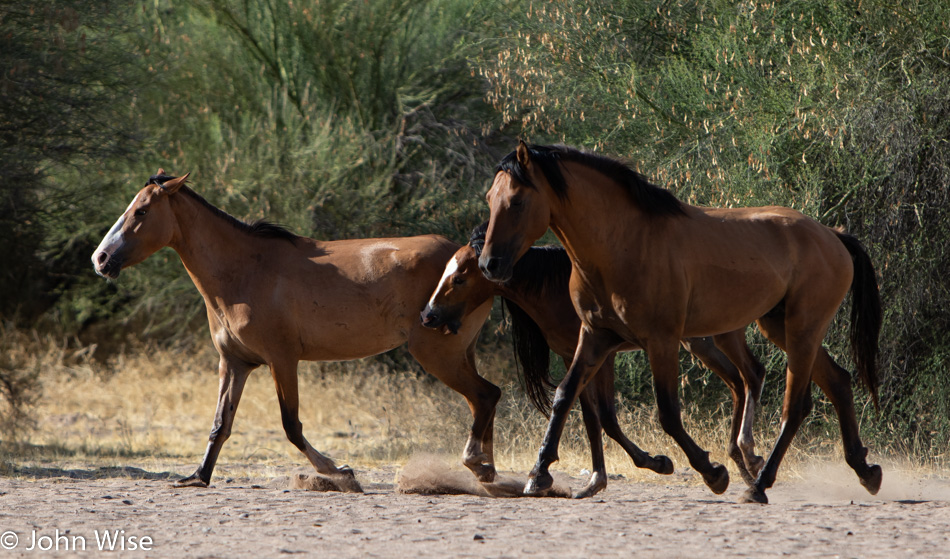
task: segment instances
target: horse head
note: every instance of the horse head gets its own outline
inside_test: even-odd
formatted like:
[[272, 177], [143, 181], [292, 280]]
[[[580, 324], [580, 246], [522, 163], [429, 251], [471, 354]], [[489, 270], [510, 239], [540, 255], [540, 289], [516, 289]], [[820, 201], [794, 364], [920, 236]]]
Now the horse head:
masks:
[[421, 318], [423, 326], [431, 328], [443, 328], [446, 333], [457, 333], [464, 317], [494, 296], [494, 285], [483, 276], [478, 267], [478, 250], [470, 244], [460, 248], [447, 263], [443, 276], [422, 313]]
[[158, 173], [150, 178], [146, 184], [136, 195], [128, 207], [105, 235], [92, 256], [92, 261], [97, 274], [110, 279], [116, 279], [122, 269], [137, 264], [172, 241], [177, 226], [177, 222], [169, 201], [170, 196], [174, 194], [185, 184], [188, 174], [181, 177], [174, 177], [166, 175], [163, 169], [159, 169]]
[[505, 158], [499, 166], [492, 185], [486, 196], [490, 209], [490, 217], [484, 246], [479, 261], [479, 267], [486, 278], [498, 282], [504, 282], [511, 278], [515, 263], [548, 228], [551, 216], [548, 182], [544, 174], [532, 160], [531, 150], [524, 142], [520, 142], [517, 150]]

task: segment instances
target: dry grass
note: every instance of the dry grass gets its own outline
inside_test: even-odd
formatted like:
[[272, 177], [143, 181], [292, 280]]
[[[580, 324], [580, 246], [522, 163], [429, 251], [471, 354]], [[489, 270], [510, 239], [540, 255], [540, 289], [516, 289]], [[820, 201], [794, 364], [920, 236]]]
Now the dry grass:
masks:
[[[192, 473], [203, 455], [215, 406], [217, 389], [216, 355], [213, 351], [183, 352], [142, 347], [103, 363], [92, 358], [92, 350], [68, 351], [57, 341], [34, 339], [21, 348], [21, 365], [39, 370], [43, 393], [32, 412], [37, 424], [17, 445], [3, 444], [7, 472], [39, 467], [50, 469], [134, 467], [154, 472]], [[305, 435], [317, 449], [357, 469], [385, 467], [399, 470], [414, 454], [438, 454], [457, 464], [472, 419], [463, 398], [435, 380], [412, 373], [392, 373], [366, 360], [343, 363], [300, 363], [301, 418]], [[265, 366], [251, 375], [238, 411], [232, 435], [219, 458], [216, 477], [273, 475], [292, 467], [308, 467], [305, 458], [284, 438], [273, 384]], [[526, 472], [533, 465], [546, 421], [501, 372], [511, 364], [496, 354], [479, 361], [479, 369], [505, 392], [496, 417], [496, 459], [499, 470]], [[681, 474], [687, 465], [684, 455], [659, 428], [653, 406], [621, 405], [621, 423], [629, 437], [646, 451], [670, 455]], [[687, 406], [683, 417], [688, 430], [716, 461], [728, 463], [725, 453], [728, 422], [726, 407], [711, 417]], [[780, 470], [780, 478], [800, 478], [815, 459], [829, 459], [843, 466], [838, 440], [799, 440]], [[574, 412], [561, 442], [561, 461], [554, 467], [574, 476], [590, 465], [590, 455], [579, 413]], [[607, 448], [608, 472], [641, 481], [663, 481], [662, 476], [636, 469], [618, 445], [609, 440]], [[771, 417], [759, 423], [773, 426], [768, 433], [758, 432], [761, 449], [773, 440], [777, 418]], [[920, 470], [921, 466], [904, 460], [901, 470]]]

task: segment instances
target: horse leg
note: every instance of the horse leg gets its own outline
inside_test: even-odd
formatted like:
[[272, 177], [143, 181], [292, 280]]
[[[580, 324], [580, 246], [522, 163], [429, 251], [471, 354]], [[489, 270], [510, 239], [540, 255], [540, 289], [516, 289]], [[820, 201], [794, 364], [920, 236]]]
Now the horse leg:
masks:
[[598, 416], [602, 424], [605, 434], [619, 444], [630, 457], [638, 468], [649, 469], [660, 474], [672, 474], [674, 470], [672, 461], [667, 457], [663, 455], [652, 456], [640, 448], [626, 437], [620, 427], [616, 413], [614, 380], [615, 376], [614, 370], [615, 364], [612, 354], [599, 369], [584, 391], [593, 394], [598, 410]]
[[542, 495], [553, 486], [553, 478], [549, 472], [549, 465], [558, 460], [558, 446], [568, 414], [579, 393], [587, 383], [592, 375], [621, 341], [613, 332], [605, 330], [593, 331], [582, 325], [580, 331], [577, 348], [569, 371], [556, 390], [550, 420], [541, 446], [536, 464], [530, 473], [524, 491], [525, 495]]
[[681, 341], [682, 346], [697, 358], [708, 368], [717, 374], [729, 388], [733, 402], [730, 436], [728, 451], [730, 457], [736, 465], [744, 482], [751, 486], [758, 471], [750, 472], [738, 441], [741, 430], [746, 403], [746, 392], [744, 383], [738, 369], [716, 345], [711, 337], [702, 338], [687, 338]]
[[599, 415], [599, 410], [591, 389], [593, 382], [579, 394], [583, 419], [589, 442], [592, 460], [592, 470], [589, 482], [583, 489], [573, 496], [578, 499], [590, 497], [607, 487], [607, 476], [602, 437], [602, 427]]
[[[466, 318], [458, 335], [449, 337], [437, 331], [419, 327], [410, 335], [409, 346], [410, 352], [426, 371], [463, 396], [468, 404], [473, 417], [473, 423], [462, 457], [463, 464], [470, 469], [480, 482], [491, 483], [495, 481], [496, 471], [493, 455], [493, 427], [495, 408], [501, 396], [501, 389], [478, 375], [475, 365], [475, 345], [478, 331], [485, 320], [476, 318]], [[490, 301], [483, 312], [485, 317], [490, 309]]]
[[289, 441], [305, 455], [318, 473], [328, 477], [337, 486], [340, 491], [362, 493], [362, 489], [355, 477], [353, 470], [347, 466], [338, 468], [333, 461], [316, 450], [306, 439], [302, 433], [302, 426], [298, 414], [299, 406], [297, 361], [282, 363], [269, 363], [275, 383], [282, 423], [286, 435]]
[[[742, 390], [742, 397], [735, 402], [735, 408], [741, 407], [741, 421], [736, 426], [736, 416], [740, 414], [736, 408], [734, 411], [732, 436], [738, 447], [744, 463], [752, 477], [756, 476], [764, 465], [763, 458], [755, 454], [755, 445], [753, 427], [756, 407], [760, 399], [765, 375], [765, 369], [752, 354], [745, 340], [745, 333], [744, 329], [715, 336], [714, 341], [716, 346], [737, 368], [742, 386], [734, 386], [736, 391]], [[729, 379], [727, 385], [735, 380]], [[752, 484], [750, 479], [747, 484]]]
[[656, 341], [648, 344], [646, 349], [654, 379], [654, 384], [660, 423], [665, 432], [675, 439], [686, 455], [692, 467], [701, 474], [708, 487], [716, 494], [721, 494], [727, 489], [729, 482], [728, 470], [721, 464], [710, 462], [707, 451], [698, 446], [685, 430], [682, 424], [677, 388], [678, 374], [678, 342]]
[[[878, 492], [882, 479], [882, 471], [879, 465], [869, 465], [866, 460], [868, 450], [861, 441], [856, 416], [850, 374], [836, 363], [823, 347], [818, 350], [813, 371], [813, 380], [826, 395], [834, 407], [839, 418], [839, 422], [846, 461], [859, 477], [861, 483], [872, 495]], [[770, 320], [764, 317], [760, 322], [760, 330], [763, 325], [768, 329], [770, 340], [774, 341], [780, 348], [785, 349], [785, 336], [784, 323], [780, 320]]]
[[757, 321], [764, 335], [786, 351], [788, 358], [786, 389], [783, 405], [780, 434], [771, 453], [753, 485], [743, 495], [739, 502], [747, 502], [768, 503], [765, 491], [773, 485], [781, 462], [800, 426], [811, 410], [812, 404], [810, 392], [811, 374], [822, 338], [826, 329], [813, 323], [807, 327], [797, 328], [798, 335], [787, 334], [787, 325], [783, 317], [772, 317], [766, 316]]
[[177, 486], [208, 487], [219, 454], [224, 442], [230, 437], [234, 416], [249, 374], [258, 365], [252, 365], [240, 360], [227, 358], [222, 354], [219, 360], [219, 387], [217, 404], [213, 424], [205, 454], [197, 470], [191, 475], [177, 482]]
[[828, 397], [835, 408], [838, 416], [846, 462], [857, 474], [862, 485], [874, 496], [879, 491], [882, 480], [882, 471], [879, 465], [869, 465], [866, 460], [868, 449], [864, 447], [860, 438], [854, 405], [850, 374], [836, 363], [822, 347], [816, 359], [814, 380]]

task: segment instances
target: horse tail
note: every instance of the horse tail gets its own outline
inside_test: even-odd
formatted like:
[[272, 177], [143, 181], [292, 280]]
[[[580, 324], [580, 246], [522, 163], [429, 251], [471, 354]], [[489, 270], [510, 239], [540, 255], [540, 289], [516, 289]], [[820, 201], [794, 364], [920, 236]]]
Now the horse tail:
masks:
[[836, 231], [837, 236], [845, 246], [851, 255], [854, 267], [854, 275], [851, 288], [852, 296], [850, 335], [851, 352], [859, 376], [871, 394], [876, 409], [879, 409], [877, 367], [878, 369], [879, 338], [882, 322], [881, 301], [874, 267], [865, 248], [857, 238], [844, 232]]
[[551, 412], [551, 393], [555, 386], [550, 377], [549, 372], [550, 357], [549, 352], [549, 346], [540, 328], [526, 312], [510, 300], [502, 298], [503, 303], [511, 314], [511, 330], [514, 348], [517, 360], [521, 365], [523, 372], [522, 378], [524, 389], [534, 406], [542, 413], [548, 416]]

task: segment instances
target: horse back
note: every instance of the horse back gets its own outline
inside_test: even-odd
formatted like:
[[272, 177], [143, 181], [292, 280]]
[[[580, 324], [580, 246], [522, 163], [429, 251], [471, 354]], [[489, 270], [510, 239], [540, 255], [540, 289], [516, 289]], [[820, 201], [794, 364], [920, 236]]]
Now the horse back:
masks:
[[[361, 239], [323, 242], [300, 238], [294, 243], [275, 244], [267, 256], [268, 270], [253, 287], [240, 294], [245, 303], [234, 308], [242, 320], [233, 322], [233, 334], [259, 355], [278, 350], [306, 360], [347, 360], [381, 353], [405, 343], [409, 333], [419, 321], [418, 316], [439, 280], [445, 264], [459, 246], [442, 237], [429, 235], [416, 237]], [[278, 345], [274, 340], [286, 340]]]

